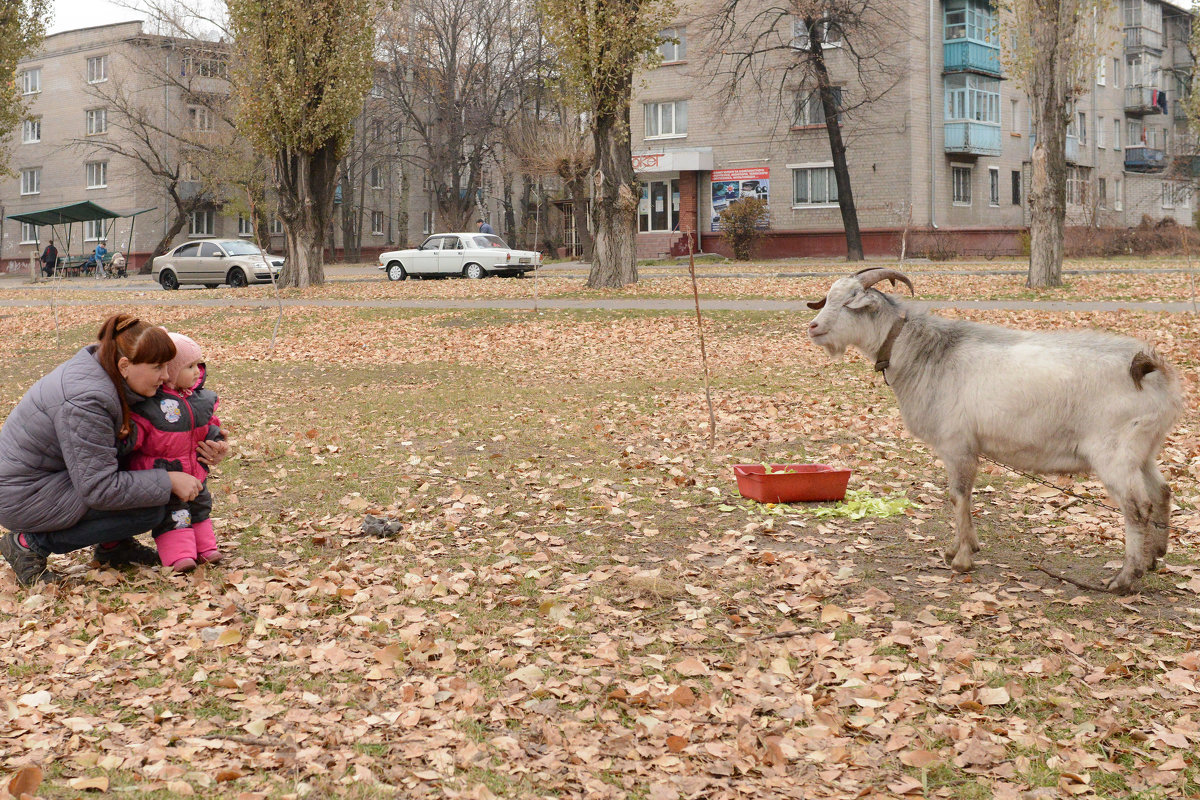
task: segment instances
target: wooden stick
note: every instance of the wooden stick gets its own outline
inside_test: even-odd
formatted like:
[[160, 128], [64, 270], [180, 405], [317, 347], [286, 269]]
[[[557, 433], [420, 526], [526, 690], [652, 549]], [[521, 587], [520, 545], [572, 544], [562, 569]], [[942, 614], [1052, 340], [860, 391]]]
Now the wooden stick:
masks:
[[1114, 592], [1108, 588], [1072, 578], [1052, 571], [1039, 564], [1033, 564], [1034, 568], [1056, 579], [1087, 590], [1112, 594]]
[[716, 424], [709, 379], [709, 374], [703, 330], [703, 325], [698, 296], [698, 290], [694, 260], [693, 232], [688, 231], [687, 236], [689, 248], [689, 268], [695, 304], [699, 340], [707, 405], [709, 413], [710, 431], [709, 444], [710, 450], [715, 447]]

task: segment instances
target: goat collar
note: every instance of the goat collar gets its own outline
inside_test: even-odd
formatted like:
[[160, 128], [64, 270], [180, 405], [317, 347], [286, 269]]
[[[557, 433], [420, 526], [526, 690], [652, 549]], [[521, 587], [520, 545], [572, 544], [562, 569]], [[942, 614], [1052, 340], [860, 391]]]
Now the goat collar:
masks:
[[907, 317], [902, 315], [894, 321], [884, 341], [878, 351], [874, 368], [876, 372], [884, 373], [884, 378], [886, 384], [887, 378], [885, 370], [890, 366], [890, 356], [893, 345], [907, 321]]

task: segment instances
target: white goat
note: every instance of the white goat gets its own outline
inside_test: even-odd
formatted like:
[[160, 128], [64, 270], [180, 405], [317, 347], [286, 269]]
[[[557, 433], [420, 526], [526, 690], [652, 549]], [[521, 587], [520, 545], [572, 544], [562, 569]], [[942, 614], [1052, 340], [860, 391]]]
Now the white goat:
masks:
[[956, 571], [968, 571], [973, 567], [972, 553], [979, 549], [971, 512], [971, 497], [981, 455], [1021, 470], [1043, 473], [1096, 473], [1123, 512], [1126, 527], [1124, 564], [1107, 589], [1124, 593], [1167, 552], [1171, 494], [1154, 461], [1183, 406], [1181, 388], [1173, 369], [1147, 344], [1131, 338], [1095, 331], [1025, 332], [929, 315], [871, 287], [884, 280], [901, 281], [913, 292], [911, 280], [893, 269], [871, 268], [835, 282], [823, 300], [808, 304], [819, 312], [808, 328], [809, 338], [833, 357], [841, 357], [851, 345], [872, 359], [894, 391], [907, 428], [936, 452], [946, 466], [957, 536], [943, 555]]

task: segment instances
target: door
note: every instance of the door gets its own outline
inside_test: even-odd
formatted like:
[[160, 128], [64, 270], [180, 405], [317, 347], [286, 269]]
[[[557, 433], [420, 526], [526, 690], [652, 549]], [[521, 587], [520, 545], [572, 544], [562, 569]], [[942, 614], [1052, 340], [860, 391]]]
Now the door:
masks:
[[463, 244], [459, 236], [445, 236], [443, 240], [443, 245], [438, 257], [438, 274], [449, 275], [461, 274], [463, 266]]
[[435, 274], [438, 269], [438, 255], [443, 237], [435, 236], [426, 240], [419, 250], [415, 250], [406, 256], [404, 266], [409, 273], [416, 274]]
[[190, 243], [177, 249], [170, 263], [175, 270], [180, 283], [197, 282], [202, 280], [198, 270], [199, 263], [198, 254], [200, 243]]
[[223, 253], [215, 243], [208, 241], [200, 243], [199, 253], [196, 262], [196, 273], [195, 278], [207, 283], [219, 283], [224, 282], [226, 260]]

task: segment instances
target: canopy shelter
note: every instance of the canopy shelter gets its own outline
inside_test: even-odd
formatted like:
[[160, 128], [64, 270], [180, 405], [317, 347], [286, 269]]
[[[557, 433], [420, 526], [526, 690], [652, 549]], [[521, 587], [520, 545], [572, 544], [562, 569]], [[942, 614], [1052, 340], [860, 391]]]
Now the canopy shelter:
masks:
[[[155, 209], [153, 207], [126, 212], [111, 211], [89, 200], [42, 210], [10, 215], [6, 218], [23, 223], [39, 226], [51, 226], [52, 237], [63, 241], [65, 257], [70, 255], [72, 224], [100, 220], [106, 220], [103, 239], [107, 240], [117, 218], [132, 218]], [[131, 221], [129, 237], [126, 249], [127, 255], [131, 246], [134, 225]], [[64, 225], [66, 233], [65, 237], [60, 237], [56, 229]]]

